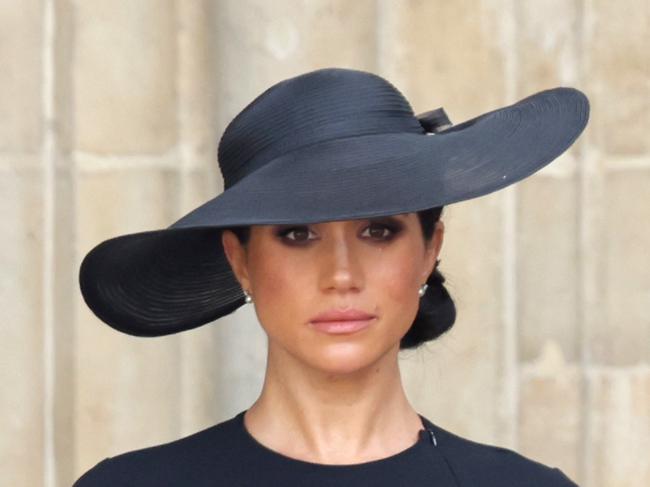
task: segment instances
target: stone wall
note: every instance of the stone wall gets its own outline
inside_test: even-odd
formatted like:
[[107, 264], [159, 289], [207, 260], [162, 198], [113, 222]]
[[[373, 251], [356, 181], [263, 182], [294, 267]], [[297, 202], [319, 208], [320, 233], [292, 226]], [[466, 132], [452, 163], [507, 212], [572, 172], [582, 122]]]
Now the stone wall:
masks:
[[401, 363], [409, 395], [418, 410], [444, 427], [477, 440], [505, 446], [562, 469], [584, 487], [650, 486], [650, 225], [650, 58], [648, 54], [650, 6], [646, 0], [476, 0], [436, 1], [258, 0], [0, 0], [0, 218], [2, 222], [0, 292], [1, 326], [0, 485], [63, 487], [104, 457], [178, 438], [227, 418], [249, 405], [260, 390], [266, 341], [248, 306], [212, 325], [169, 337], [141, 339], [121, 334], [102, 324], [85, 306], [78, 288], [78, 266], [85, 253], [100, 241], [120, 234], [164, 227], [223, 189], [215, 158], [217, 138], [229, 120], [257, 94], [276, 81], [312, 69], [333, 65], [374, 71], [388, 78], [408, 97], [417, 113], [443, 105], [455, 123], [551, 86], [579, 86], [592, 99], [592, 121], [578, 143], [556, 162], [515, 187], [446, 208], [442, 266], [460, 316], [451, 334], [417, 351], [402, 352]]

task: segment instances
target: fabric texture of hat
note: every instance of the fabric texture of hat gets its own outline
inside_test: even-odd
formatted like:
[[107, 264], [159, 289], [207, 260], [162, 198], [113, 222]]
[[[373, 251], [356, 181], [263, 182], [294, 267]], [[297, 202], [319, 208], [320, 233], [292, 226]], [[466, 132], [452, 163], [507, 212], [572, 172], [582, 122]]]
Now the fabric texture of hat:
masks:
[[590, 107], [585, 94], [573, 88], [561, 87], [541, 91], [519, 101], [442, 130], [433, 130], [444, 111], [439, 110], [416, 116], [407, 100], [394, 85], [376, 74], [354, 69], [324, 68], [281, 81], [264, 91], [243, 109], [226, 128], [218, 145], [218, 161], [224, 182], [225, 191], [196, 208], [165, 229], [121, 235], [98, 243], [83, 259], [78, 277], [84, 300], [97, 317], [119, 331], [138, 336], [159, 336], [184, 331], [210, 322], [233, 311], [244, 304], [244, 294], [229, 265], [221, 243], [221, 229], [235, 225], [310, 223], [414, 212], [486, 195], [530, 176], [567, 150], [587, 125]]

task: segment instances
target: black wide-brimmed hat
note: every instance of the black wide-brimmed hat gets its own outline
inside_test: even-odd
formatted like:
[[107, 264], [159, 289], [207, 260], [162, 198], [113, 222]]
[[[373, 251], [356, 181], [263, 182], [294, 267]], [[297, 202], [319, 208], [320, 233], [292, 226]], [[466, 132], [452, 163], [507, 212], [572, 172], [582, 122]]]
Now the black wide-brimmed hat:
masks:
[[99, 243], [84, 258], [80, 267], [80, 287], [85, 302], [102, 321], [122, 332], [139, 336], [160, 336], [195, 328], [232, 312], [245, 303], [244, 294], [229, 265], [221, 243], [221, 230], [226, 227], [259, 224], [311, 223], [407, 213], [445, 205], [489, 194], [532, 175], [568, 149], [587, 125], [590, 104], [583, 93], [573, 88], [559, 87], [542, 91], [514, 103], [452, 126], [441, 108], [416, 116], [409, 103], [397, 88], [380, 76], [360, 70], [327, 67], [278, 82], [259, 95], [232, 120], [221, 137], [218, 148], [218, 161], [224, 180], [225, 191], [196, 208], [165, 229], [121, 235]]

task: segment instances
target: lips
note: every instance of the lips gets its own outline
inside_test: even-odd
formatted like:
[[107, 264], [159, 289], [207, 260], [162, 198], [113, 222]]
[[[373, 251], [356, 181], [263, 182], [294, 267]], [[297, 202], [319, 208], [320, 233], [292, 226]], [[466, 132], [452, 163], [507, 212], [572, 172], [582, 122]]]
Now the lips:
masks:
[[314, 317], [309, 321], [314, 322], [331, 322], [354, 321], [360, 321], [372, 319], [376, 316], [356, 309], [347, 309], [343, 310], [337, 309], [330, 309]]
[[330, 309], [313, 317], [309, 324], [318, 331], [332, 335], [349, 334], [368, 328], [377, 316], [357, 309], [347, 309], [343, 310], [337, 309]]

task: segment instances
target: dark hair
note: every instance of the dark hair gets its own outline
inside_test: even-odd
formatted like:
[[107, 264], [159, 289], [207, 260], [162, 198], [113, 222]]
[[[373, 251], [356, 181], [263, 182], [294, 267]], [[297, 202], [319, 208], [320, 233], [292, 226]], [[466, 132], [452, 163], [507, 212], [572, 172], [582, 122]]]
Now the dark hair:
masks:
[[[411, 326], [400, 342], [400, 349], [414, 349], [428, 341], [434, 340], [447, 331], [453, 326], [456, 316], [456, 308], [453, 300], [444, 285], [445, 278], [439, 270], [437, 265], [427, 280], [428, 287], [424, 295], [420, 299], [419, 309]], [[417, 211], [425, 243], [429, 243], [433, 236], [436, 224], [440, 218], [443, 206]], [[246, 245], [250, 237], [250, 226], [238, 226], [227, 228], [235, 234], [242, 245]]]
[[[453, 326], [456, 316], [456, 309], [455, 304], [444, 284], [445, 278], [438, 268], [438, 262], [426, 282], [428, 286], [424, 295], [420, 299], [420, 304], [415, 318], [411, 326], [400, 342], [400, 349], [413, 349], [428, 341], [434, 340], [447, 331]], [[419, 211], [417, 213], [422, 229], [424, 239], [426, 244], [432, 239], [436, 224], [440, 218], [443, 208], [441, 206]]]

